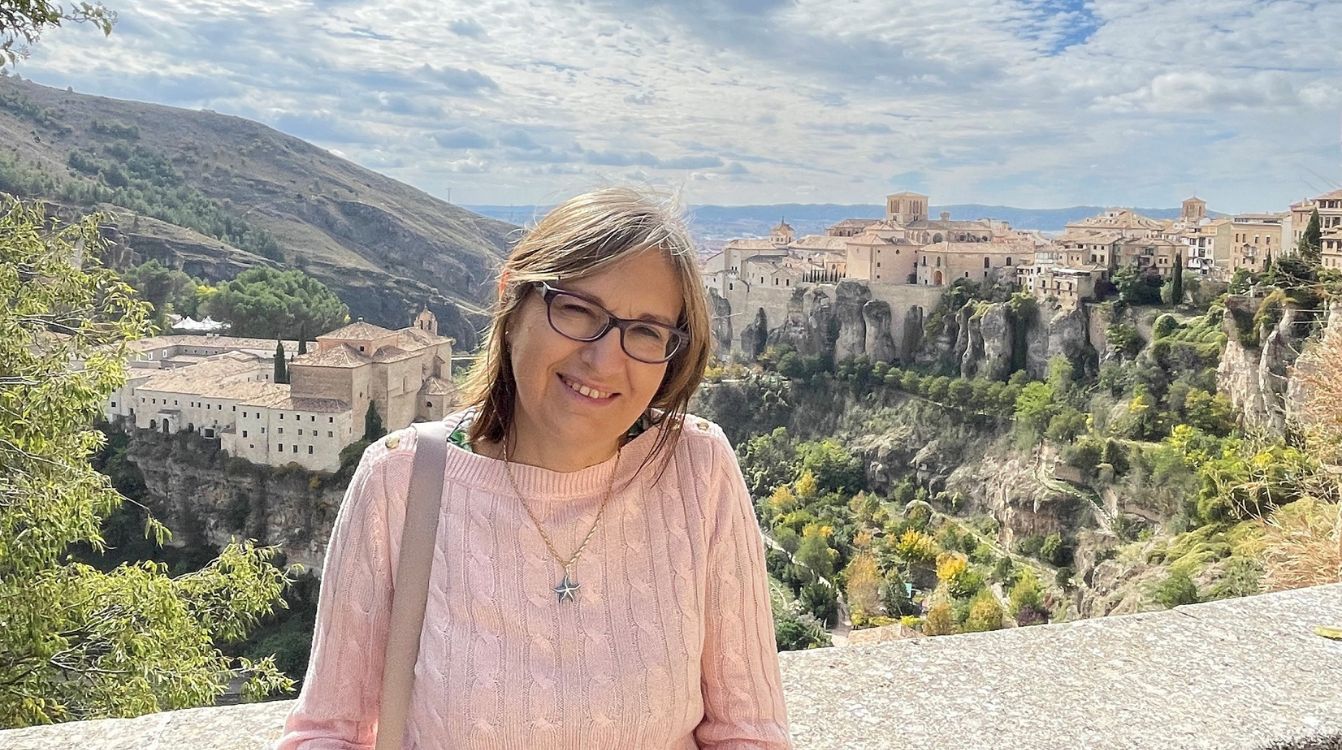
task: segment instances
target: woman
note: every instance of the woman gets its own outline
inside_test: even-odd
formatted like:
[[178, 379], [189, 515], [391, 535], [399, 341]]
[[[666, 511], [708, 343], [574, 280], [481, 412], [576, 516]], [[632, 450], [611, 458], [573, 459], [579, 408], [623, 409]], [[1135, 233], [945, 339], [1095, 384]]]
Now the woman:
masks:
[[[481, 360], [465, 390], [469, 409], [448, 418], [451, 432], [439, 525], [405, 739], [406, 748], [790, 748], [758, 525], [734, 454], [719, 427], [685, 414], [709, 355], [709, 319], [692, 243], [679, 223], [636, 192], [611, 188], [574, 198], [555, 209], [524, 237], [503, 266], [496, 306]], [[402, 430], [368, 448], [351, 483], [328, 549], [309, 672], [279, 745], [281, 749], [371, 747], [377, 723], [388, 607], [416, 440], [415, 430]]]

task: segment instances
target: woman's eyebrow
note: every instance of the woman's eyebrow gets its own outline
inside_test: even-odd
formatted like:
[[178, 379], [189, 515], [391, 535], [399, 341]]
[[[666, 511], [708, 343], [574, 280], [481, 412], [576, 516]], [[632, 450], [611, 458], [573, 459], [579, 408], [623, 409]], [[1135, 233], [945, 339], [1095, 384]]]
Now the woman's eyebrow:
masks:
[[[555, 287], [555, 288], [582, 298], [599, 305], [605, 310], [610, 311], [610, 306], [596, 294], [585, 290], [570, 288], [565, 288]], [[664, 316], [651, 313], [644, 313], [632, 318], [626, 319], [655, 322], [671, 328], [676, 328], [676, 322]]]

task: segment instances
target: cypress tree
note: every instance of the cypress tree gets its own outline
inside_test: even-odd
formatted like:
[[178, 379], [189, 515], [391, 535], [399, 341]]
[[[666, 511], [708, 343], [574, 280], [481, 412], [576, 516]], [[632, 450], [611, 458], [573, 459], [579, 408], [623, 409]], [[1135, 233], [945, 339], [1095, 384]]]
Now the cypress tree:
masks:
[[306, 333], [306, 322], [300, 326], [300, 333], [297, 352], [298, 355], [303, 355], [307, 353], [307, 349], [306, 342], [307, 338]]
[[385, 430], [382, 421], [374, 403], [370, 401], [365, 416], [365, 421], [364, 440], [371, 442], [380, 438], [384, 434]]
[[1175, 262], [1172, 275], [1171, 288], [1171, 304], [1178, 305], [1182, 303], [1183, 299], [1183, 261], [1181, 253], [1176, 253]]
[[1297, 251], [1301, 258], [1312, 265], [1319, 265], [1321, 258], [1321, 223], [1317, 207], [1314, 207], [1310, 220], [1298, 243]]
[[283, 384], [288, 382], [285, 352], [282, 342], [277, 340], [277, 345], [274, 357], [274, 382], [278, 384]]

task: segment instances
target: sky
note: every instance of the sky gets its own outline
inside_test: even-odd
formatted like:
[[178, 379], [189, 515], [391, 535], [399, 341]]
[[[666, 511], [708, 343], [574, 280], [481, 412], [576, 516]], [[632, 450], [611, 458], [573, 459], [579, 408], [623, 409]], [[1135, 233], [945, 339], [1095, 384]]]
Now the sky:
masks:
[[591, 0], [231, 0], [104, 0], [120, 17], [111, 37], [75, 25], [49, 32], [15, 70], [25, 78], [86, 93], [220, 112], [254, 119], [445, 199], [464, 204], [549, 204], [598, 185], [628, 183], [673, 191], [688, 204], [881, 203], [886, 193], [909, 189], [928, 194], [934, 204], [975, 203], [1044, 208], [1083, 204], [1164, 207], [1196, 194], [1223, 212], [1283, 210], [1294, 201], [1342, 186], [1342, 6], [1338, 0]]

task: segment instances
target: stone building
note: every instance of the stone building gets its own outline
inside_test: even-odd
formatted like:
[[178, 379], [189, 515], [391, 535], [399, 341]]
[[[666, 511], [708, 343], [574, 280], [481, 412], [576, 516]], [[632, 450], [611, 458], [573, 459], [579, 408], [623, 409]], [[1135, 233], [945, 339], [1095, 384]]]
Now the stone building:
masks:
[[[255, 463], [276, 466], [294, 463], [314, 471], [336, 471], [341, 449], [363, 437], [364, 418], [371, 403], [388, 430], [400, 429], [414, 421], [442, 418], [457, 402], [450, 370], [452, 339], [438, 336], [436, 318], [425, 309], [408, 328], [392, 331], [360, 321], [317, 337], [309, 354], [287, 356], [289, 383], [274, 383], [274, 341], [216, 336], [165, 336], [133, 342], [128, 383], [111, 396], [105, 410], [108, 420], [127, 419], [138, 428], [170, 433], [193, 432], [218, 441], [225, 452]], [[286, 353], [297, 352], [298, 342], [283, 342]]]
[[1318, 210], [1320, 217], [1322, 266], [1326, 268], [1342, 268], [1342, 188], [1291, 205], [1288, 218], [1285, 222], [1284, 237], [1289, 238], [1287, 252], [1293, 252], [1310, 221], [1314, 210]]

